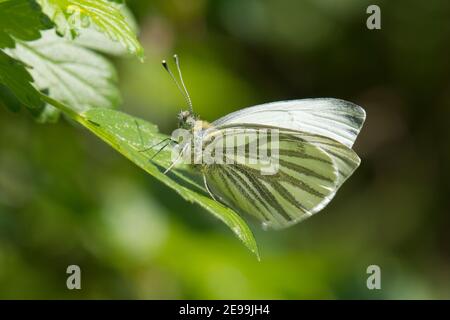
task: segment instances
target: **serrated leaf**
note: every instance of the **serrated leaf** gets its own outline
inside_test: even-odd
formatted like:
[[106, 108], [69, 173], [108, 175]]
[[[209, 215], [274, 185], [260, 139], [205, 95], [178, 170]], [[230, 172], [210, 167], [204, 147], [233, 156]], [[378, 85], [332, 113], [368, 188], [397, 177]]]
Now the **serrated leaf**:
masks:
[[[42, 39], [30, 42], [17, 41], [16, 48], [7, 50], [12, 56], [31, 66], [30, 72], [38, 89], [47, 91], [52, 98], [61, 102], [70, 107], [76, 112], [82, 112], [92, 107], [109, 108], [116, 108], [121, 102], [120, 95], [117, 85], [117, 77], [114, 67], [102, 56], [84, 48], [78, 46], [63, 38], [57, 36], [53, 30], [42, 32]], [[45, 110], [39, 116], [39, 121], [55, 121], [60, 111], [51, 106], [46, 106]]]
[[[82, 31], [73, 41], [75, 43], [84, 47], [109, 55], [113, 55], [118, 56], [127, 54], [127, 49], [118, 42], [112, 40], [106, 36], [93, 25], [91, 25]], [[121, 11], [125, 18], [127, 22], [135, 33], [137, 32], [138, 28], [137, 24], [131, 11], [125, 6], [121, 6]]]
[[0, 84], [2, 84], [11, 91], [20, 102], [32, 109], [41, 109], [43, 104], [40, 98], [40, 94], [31, 83], [33, 80], [30, 74], [26, 69], [24, 64], [8, 55], [0, 50]]
[[132, 54], [136, 55], [139, 59], [143, 59], [143, 49], [136, 37], [135, 33], [120, 10], [120, 5], [116, 3], [105, 0], [37, 0], [41, 5], [44, 11], [53, 21], [56, 25], [58, 32], [63, 35], [69, 35], [74, 38], [92, 23], [100, 31], [106, 35], [112, 40], [117, 41], [127, 49]]
[[188, 201], [197, 203], [225, 223], [246, 246], [259, 258], [259, 254], [254, 236], [246, 223], [237, 213], [218, 202], [210, 198], [204, 188], [189, 171], [174, 170], [167, 175], [163, 174], [163, 168], [167, 168], [170, 163], [171, 152], [168, 148], [160, 153], [150, 162], [151, 155], [159, 148], [157, 147], [147, 152], [141, 152], [147, 147], [155, 144], [168, 137], [159, 133], [156, 126], [142, 120], [114, 110], [102, 109], [92, 109], [83, 113], [77, 120], [107, 143], [144, 170], [174, 190]]
[[22, 106], [20, 102], [9, 89], [5, 86], [1, 84], [0, 85], [0, 105], [4, 105], [7, 108], [13, 112], [18, 112]]
[[38, 39], [40, 36], [40, 30], [48, 29], [52, 27], [52, 23], [45, 14], [41, 12], [40, 7], [34, 0], [4, 0], [0, 2], [0, 48], [10, 47], [14, 47], [15, 43], [14, 37], [15, 38], [27, 41]]

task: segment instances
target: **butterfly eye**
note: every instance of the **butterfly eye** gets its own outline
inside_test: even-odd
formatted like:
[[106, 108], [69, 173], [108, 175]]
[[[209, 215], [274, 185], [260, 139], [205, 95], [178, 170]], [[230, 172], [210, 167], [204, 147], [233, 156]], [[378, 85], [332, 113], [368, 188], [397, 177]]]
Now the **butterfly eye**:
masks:
[[190, 114], [186, 111], [183, 111], [179, 113], [178, 118], [181, 121], [186, 121], [189, 115]]

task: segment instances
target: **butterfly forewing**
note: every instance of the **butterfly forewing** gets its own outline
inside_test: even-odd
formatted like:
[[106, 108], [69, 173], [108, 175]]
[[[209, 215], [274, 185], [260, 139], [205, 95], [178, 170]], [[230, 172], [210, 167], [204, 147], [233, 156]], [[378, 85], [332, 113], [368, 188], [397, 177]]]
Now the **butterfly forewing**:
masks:
[[260, 125], [277, 127], [292, 130], [310, 133], [327, 137], [339, 142], [351, 148], [365, 120], [365, 111], [359, 106], [353, 103], [339, 99], [329, 98], [320, 98], [316, 99], [306, 99], [274, 102], [255, 106], [236, 111], [221, 118], [212, 123], [214, 127], [253, 125]]

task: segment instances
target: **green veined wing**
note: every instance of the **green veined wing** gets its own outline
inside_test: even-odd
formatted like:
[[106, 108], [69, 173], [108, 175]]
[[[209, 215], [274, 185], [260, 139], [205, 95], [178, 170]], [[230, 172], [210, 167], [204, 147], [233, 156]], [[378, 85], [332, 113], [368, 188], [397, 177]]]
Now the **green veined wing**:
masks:
[[353, 150], [342, 144], [330, 138], [318, 135], [308, 133], [304, 132], [296, 132], [295, 134], [302, 139], [318, 147], [325, 152], [331, 157], [333, 162], [337, 169], [339, 174], [338, 179], [338, 183], [337, 187], [340, 187], [345, 181], [358, 167], [361, 161], [357, 154]]
[[[278, 130], [278, 170], [274, 175], [262, 174], [262, 163], [250, 163], [251, 158], [256, 156], [250, 153], [246, 146], [244, 155], [246, 159], [226, 164], [227, 152], [224, 152], [224, 164], [213, 163], [205, 166], [203, 172], [208, 187], [213, 195], [221, 201], [239, 212], [245, 212], [258, 218], [265, 226], [277, 229], [289, 226], [306, 218], [319, 211], [331, 201], [340, 185], [355, 168], [353, 164], [350, 170], [347, 163], [347, 153], [352, 154], [351, 149], [329, 138], [288, 130]], [[252, 127], [229, 127], [217, 130], [215, 135], [221, 137], [210, 143], [224, 145], [224, 139], [234, 138], [264, 129], [263, 125]], [[341, 167], [343, 163], [337, 162], [339, 157], [344, 158], [347, 167]], [[266, 141], [269, 151], [272, 141]], [[337, 155], [330, 155], [331, 150]], [[265, 147], [259, 143], [258, 148]], [[249, 139], [244, 144], [249, 145]]]

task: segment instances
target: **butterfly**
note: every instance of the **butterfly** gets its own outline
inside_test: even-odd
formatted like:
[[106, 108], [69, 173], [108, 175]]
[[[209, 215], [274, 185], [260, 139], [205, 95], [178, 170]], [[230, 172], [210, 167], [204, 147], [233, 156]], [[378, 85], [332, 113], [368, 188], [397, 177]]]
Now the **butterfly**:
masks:
[[[302, 221], [323, 209], [333, 198], [340, 187], [352, 174], [360, 164], [360, 157], [351, 149], [365, 121], [365, 112], [360, 106], [347, 101], [331, 98], [324, 98], [281, 101], [249, 107], [229, 114], [211, 123], [201, 120], [193, 111], [191, 100], [181, 73], [178, 56], [173, 55], [180, 79], [179, 83], [164, 60], [163, 65], [185, 98], [189, 108], [178, 115], [179, 127], [192, 135], [193, 139], [180, 144], [175, 137], [170, 140], [178, 143], [177, 156], [165, 172], [169, 171], [183, 158], [191, 160], [211, 149], [218, 150], [224, 147], [224, 141], [234, 141], [236, 145], [224, 148], [234, 151], [239, 148], [242, 152], [240, 161], [230, 161], [228, 153], [220, 154], [216, 162], [191, 164], [193, 168], [201, 173], [205, 188], [211, 197], [238, 212], [252, 215], [262, 222], [264, 228], [281, 229]], [[276, 169], [270, 174], [264, 173], [263, 162], [258, 151], [263, 148], [272, 150], [271, 157], [276, 163]], [[261, 132], [277, 132], [269, 138], [259, 139]], [[257, 152], [249, 152], [252, 141]], [[198, 141], [201, 147], [196, 149], [192, 146]], [[242, 136], [254, 138], [242, 139], [236, 143]]]

